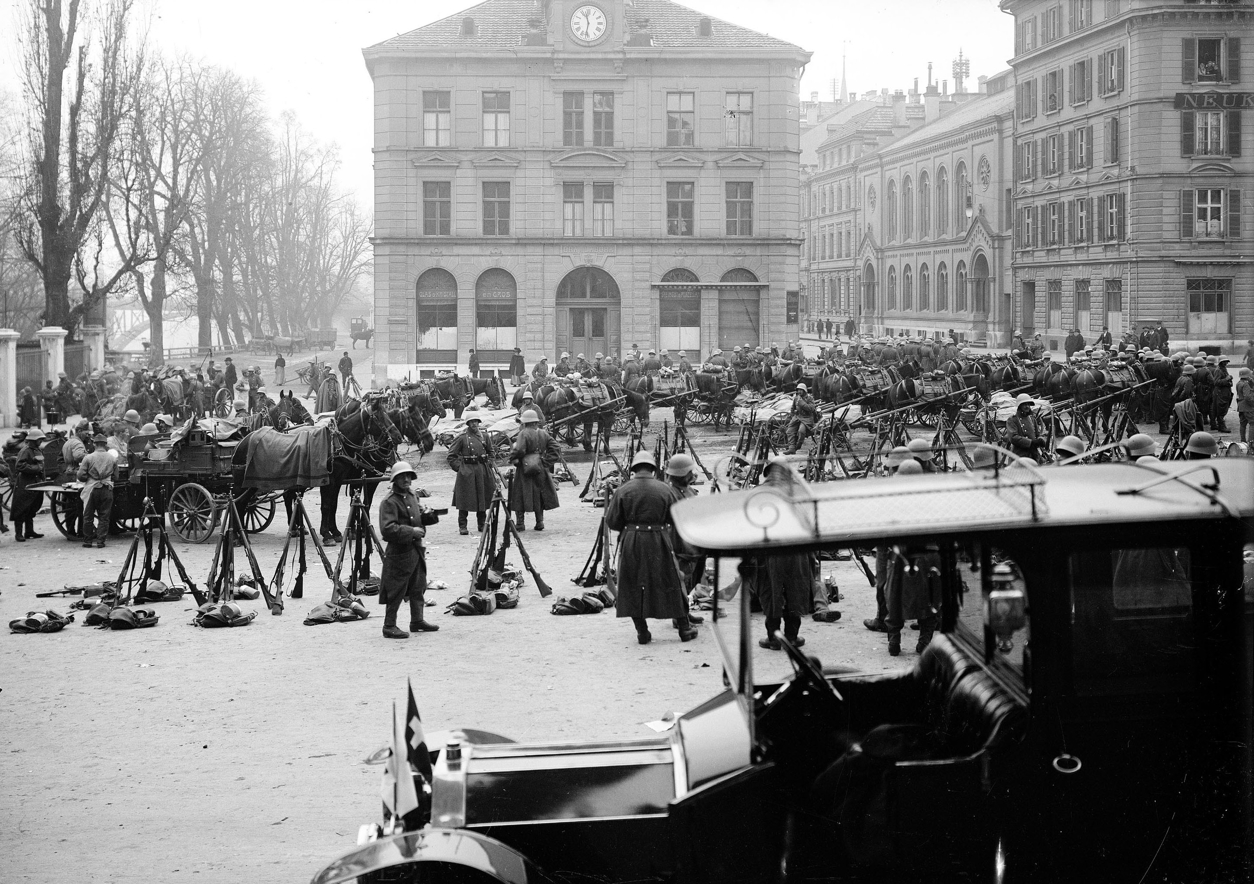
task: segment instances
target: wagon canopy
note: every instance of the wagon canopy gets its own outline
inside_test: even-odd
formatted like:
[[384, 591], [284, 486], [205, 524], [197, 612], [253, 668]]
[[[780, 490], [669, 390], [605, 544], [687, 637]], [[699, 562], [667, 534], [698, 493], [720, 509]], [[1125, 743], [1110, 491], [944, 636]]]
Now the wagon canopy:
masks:
[[240, 486], [265, 492], [287, 490], [297, 486], [307, 488], [325, 485], [329, 482], [332, 432], [328, 425], [294, 427], [285, 433], [265, 426], [248, 434], [240, 444], [247, 447]]

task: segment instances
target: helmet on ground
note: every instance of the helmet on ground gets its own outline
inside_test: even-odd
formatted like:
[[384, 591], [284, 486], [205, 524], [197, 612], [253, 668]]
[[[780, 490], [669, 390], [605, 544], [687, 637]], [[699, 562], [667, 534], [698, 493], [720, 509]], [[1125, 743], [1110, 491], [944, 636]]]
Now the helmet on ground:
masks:
[[1086, 449], [1086, 445], [1078, 436], [1072, 435], [1067, 435], [1056, 444], [1056, 450], [1069, 456], [1076, 456], [1084, 453]]
[[637, 468], [646, 467], [655, 471], [657, 467], [656, 461], [651, 452], [642, 449], [635, 454], [631, 463], [631, 468], [634, 472]]
[[155, 423], [149, 422], [142, 426], [139, 431], [139, 435], [155, 435], [159, 433], [159, 431]]
[[412, 478], [417, 478], [416, 472], [410, 464], [406, 461], [397, 461], [391, 469], [389, 479], [393, 482], [400, 477], [408, 475]]
[[901, 475], [922, 474], [923, 470], [922, 466], [917, 460], [911, 459], [904, 462], [897, 468], [896, 475]]
[[908, 460], [914, 459], [908, 447], [904, 446], [896, 446], [889, 451], [885, 459], [888, 465], [892, 467], [896, 467]]
[[521, 416], [521, 422], [524, 424], [539, 424], [539, 415], [533, 410], [525, 410]]
[[1146, 456], [1151, 456], [1157, 454], [1157, 445], [1149, 434], [1137, 433], [1123, 441], [1122, 444], [1131, 459], [1135, 459]]
[[1219, 456], [1218, 443], [1210, 433], [1203, 431], [1197, 431], [1190, 436], [1185, 448], [1186, 452], [1209, 457]]
[[930, 459], [932, 452], [931, 444], [927, 440], [919, 438], [910, 440], [906, 447], [912, 458], [919, 459]]
[[128, 423], [139, 424], [141, 420], [140, 414], [134, 409], [128, 409], [123, 416], [123, 420]]
[[672, 456], [668, 462], [666, 468], [666, 474], [669, 476], [686, 476], [693, 472], [695, 465], [694, 460], [687, 454], [680, 453]]
[[993, 467], [997, 461], [997, 452], [991, 448], [986, 446], [979, 446], [972, 452], [972, 469], [987, 469]]

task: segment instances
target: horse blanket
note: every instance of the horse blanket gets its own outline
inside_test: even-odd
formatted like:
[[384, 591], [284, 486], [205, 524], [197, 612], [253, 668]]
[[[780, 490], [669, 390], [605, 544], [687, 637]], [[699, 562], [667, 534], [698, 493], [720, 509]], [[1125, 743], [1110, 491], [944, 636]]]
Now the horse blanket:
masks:
[[161, 380], [161, 386], [165, 397], [173, 406], [182, 406], [184, 403], [184, 388], [181, 379], [174, 377], [169, 377]]
[[250, 433], [245, 440], [249, 448], [242, 478], [242, 487], [264, 492], [286, 490], [296, 486], [308, 488], [326, 485], [330, 479], [329, 466], [332, 442], [331, 429], [327, 426], [296, 426], [284, 434], [270, 427], [263, 427]]

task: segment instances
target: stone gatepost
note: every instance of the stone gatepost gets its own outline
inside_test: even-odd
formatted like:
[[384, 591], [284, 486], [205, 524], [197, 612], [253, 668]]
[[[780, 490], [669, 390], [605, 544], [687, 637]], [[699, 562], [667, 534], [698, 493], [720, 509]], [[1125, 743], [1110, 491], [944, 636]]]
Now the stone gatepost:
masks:
[[17, 393], [16, 346], [21, 334], [12, 329], [0, 328], [0, 427], [17, 426]]
[[42, 380], [51, 380], [54, 385], [59, 381], [59, 373], [64, 371], [64, 343], [67, 333], [66, 329], [56, 326], [48, 326], [36, 331], [45, 359], [44, 364], [44, 376], [38, 386], [39, 390], [43, 388]]
[[106, 329], [102, 326], [86, 326], [81, 327], [83, 341], [88, 345], [89, 349], [87, 364], [84, 369], [89, 375], [92, 370], [102, 370], [105, 362], [105, 345]]

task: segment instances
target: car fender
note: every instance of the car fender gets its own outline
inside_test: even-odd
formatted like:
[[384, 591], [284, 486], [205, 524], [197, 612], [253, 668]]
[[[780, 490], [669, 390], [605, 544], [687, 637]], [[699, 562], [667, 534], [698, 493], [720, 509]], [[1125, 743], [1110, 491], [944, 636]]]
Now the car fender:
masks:
[[383, 869], [418, 863], [437, 863], [464, 867], [476, 870], [503, 884], [529, 884], [543, 880], [531, 861], [512, 848], [494, 839], [475, 832], [457, 829], [428, 827], [420, 831], [383, 837], [356, 848], [329, 864], [313, 877], [311, 884], [340, 884]]

